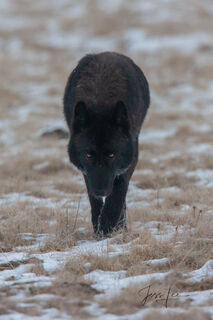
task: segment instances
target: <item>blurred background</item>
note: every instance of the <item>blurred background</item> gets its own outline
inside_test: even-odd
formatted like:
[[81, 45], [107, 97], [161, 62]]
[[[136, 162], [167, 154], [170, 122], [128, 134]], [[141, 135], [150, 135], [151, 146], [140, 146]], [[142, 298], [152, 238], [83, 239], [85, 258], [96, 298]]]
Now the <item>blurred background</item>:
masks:
[[[44, 314], [45, 319], [62, 319], [61, 312], [66, 311], [68, 315], [79, 314], [88, 303], [88, 296], [92, 300], [96, 292], [92, 291], [89, 284], [83, 287], [81, 276], [98, 268], [107, 271], [128, 270], [130, 276], [162, 270], [176, 270], [173, 283], [177, 283], [180, 271], [190, 271], [201, 268], [211, 257], [213, 200], [212, 196], [213, 178], [213, 0], [11, 0], [0, 0], [0, 253], [1, 288], [0, 311], [3, 320], [9, 313], [18, 312], [29, 315]], [[128, 219], [129, 232], [124, 239], [118, 235], [108, 240], [122, 248], [107, 246], [107, 260], [102, 261], [96, 250], [106, 243], [95, 239], [90, 221], [90, 210], [83, 180], [79, 172], [69, 164], [67, 153], [68, 134], [64, 119], [62, 102], [65, 85], [70, 73], [84, 54], [112, 50], [128, 55], [142, 68], [150, 84], [151, 105], [140, 136], [140, 155], [138, 164], [131, 181], [127, 197]], [[197, 305], [212, 305], [212, 300], [200, 299], [200, 290], [213, 288], [209, 281], [200, 283], [199, 275], [197, 285], [190, 287], [185, 283], [176, 290], [198, 290]], [[126, 292], [129, 303], [114, 300], [114, 308], [124, 308], [122, 314], [134, 312], [137, 290]], [[170, 258], [168, 266], [155, 267], [142, 265], [142, 260], [166, 258]], [[53, 293], [52, 303], [37, 294]], [[58, 316], [51, 314], [47, 318], [47, 308], [57, 308]], [[126, 247], [121, 247], [126, 240], [132, 250], [126, 258]], [[87, 258], [81, 249], [84, 245], [92, 250]], [[190, 298], [182, 306], [186, 309], [195, 302]], [[110, 260], [116, 252], [123, 256], [117, 255], [117, 262]], [[197, 308], [190, 319], [196, 319]], [[66, 256], [73, 258], [65, 265]], [[71, 255], [72, 250], [83, 254]], [[133, 248], [136, 243], [140, 244], [140, 248]], [[142, 250], [145, 243], [147, 255]], [[61, 269], [57, 277], [56, 270]], [[166, 316], [163, 310], [162, 320]]]
[[[151, 110], [155, 108], [157, 113], [172, 113], [176, 111], [186, 114], [193, 112], [195, 107], [197, 112], [209, 110], [206, 100], [210, 98], [206, 92], [212, 91], [213, 59], [213, 2], [209, 0], [200, 1], [196, 0], [179, 1], [169, 0], [132, 0], [87, 0], [83, 1], [71, 0], [19, 0], [0, 0], [0, 74], [1, 118], [0, 141], [1, 147], [26, 141], [26, 133], [30, 138], [41, 127], [52, 126], [56, 121], [58, 125], [64, 126], [61, 106], [65, 83], [69, 74], [78, 61], [84, 54], [110, 50], [117, 51], [130, 56], [144, 71], [150, 83], [152, 102]], [[166, 121], [163, 125], [167, 126]]]

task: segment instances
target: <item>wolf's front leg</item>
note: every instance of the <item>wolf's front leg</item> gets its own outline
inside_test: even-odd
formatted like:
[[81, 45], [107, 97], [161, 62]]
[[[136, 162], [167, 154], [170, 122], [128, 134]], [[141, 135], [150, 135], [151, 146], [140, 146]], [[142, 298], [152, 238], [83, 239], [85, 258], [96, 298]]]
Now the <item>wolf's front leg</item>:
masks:
[[90, 202], [91, 206], [92, 220], [93, 228], [95, 233], [97, 233], [98, 229], [98, 225], [99, 217], [101, 213], [102, 207], [103, 209], [103, 200], [101, 199], [94, 198], [93, 196], [89, 195]]
[[87, 188], [88, 195], [90, 203], [91, 208], [92, 220], [93, 228], [95, 233], [97, 233], [98, 229], [98, 222], [101, 211], [103, 207], [103, 202], [102, 198], [95, 198], [95, 197], [91, 195], [89, 190], [86, 176], [84, 176], [85, 181]]
[[122, 176], [117, 177], [114, 182], [113, 189], [112, 193], [107, 197], [103, 208], [99, 217], [98, 229], [98, 233], [101, 235], [106, 235], [112, 232], [121, 228], [126, 228], [126, 209], [125, 200], [129, 182], [126, 177], [126, 175], [122, 175]]

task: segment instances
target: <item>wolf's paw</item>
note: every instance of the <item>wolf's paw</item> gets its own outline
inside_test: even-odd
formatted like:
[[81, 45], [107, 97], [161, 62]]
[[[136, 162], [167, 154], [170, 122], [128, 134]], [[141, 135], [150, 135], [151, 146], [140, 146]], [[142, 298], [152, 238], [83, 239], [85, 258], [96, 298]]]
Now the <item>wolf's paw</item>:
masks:
[[126, 221], [124, 218], [122, 221], [120, 220], [116, 222], [107, 218], [103, 216], [100, 216], [100, 220], [99, 220], [97, 232], [98, 236], [103, 237], [109, 236], [110, 234], [119, 230], [123, 230], [127, 231]]

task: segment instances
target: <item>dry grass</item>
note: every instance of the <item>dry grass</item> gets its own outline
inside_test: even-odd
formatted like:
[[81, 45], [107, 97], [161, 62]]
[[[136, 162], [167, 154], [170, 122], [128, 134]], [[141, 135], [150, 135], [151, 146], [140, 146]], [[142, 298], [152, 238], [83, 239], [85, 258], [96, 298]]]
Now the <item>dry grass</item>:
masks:
[[[123, 1], [121, 7], [113, 14], [106, 11], [101, 1], [85, 0], [85, 12], [78, 16], [78, 1], [50, 6], [47, 1], [40, 3], [24, 0], [17, 5], [16, 0], [11, 0], [12, 11], [7, 14], [11, 27], [0, 28], [1, 47], [0, 60], [1, 69], [0, 78], [0, 149], [0, 251], [2, 258], [17, 251], [29, 253], [24, 261], [11, 260], [0, 263], [0, 272], [15, 270], [23, 265], [34, 265], [28, 270], [38, 276], [55, 276], [55, 280], [46, 287], [35, 286], [31, 283], [17, 283], [1, 288], [0, 314], [6, 317], [13, 311], [30, 317], [43, 315], [42, 310], [53, 308], [77, 319], [94, 319], [84, 308], [96, 300], [98, 294], [82, 276], [94, 270], [113, 271], [126, 270], [128, 276], [171, 271], [170, 275], [163, 281], [155, 283], [155, 290], [165, 290], [170, 286], [179, 292], [199, 291], [213, 289], [211, 278], [199, 283], [189, 284], [180, 272], [189, 272], [203, 266], [206, 261], [213, 259], [212, 246], [212, 215], [213, 205], [212, 188], [198, 184], [199, 178], [187, 176], [187, 172], [199, 169], [213, 170], [212, 153], [212, 116], [206, 112], [206, 107], [211, 105], [211, 93], [209, 87], [213, 73], [212, 64], [213, 48], [211, 43], [202, 44], [192, 53], [183, 50], [157, 49], [153, 51], [133, 51], [131, 42], [124, 37], [128, 29], [143, 31], [150, 39], [161, 36], [165, 37], [200, 32], [212, 33], [212, 19], [207, 0], [201, 5], [199, 0], [189, 1], [183, 4], [173, 1], [164, 8], [156, 2], [153, 14], [165, 11], [165, 19], [152, 19], [147, 6], [141, 14], [136, 2]], [[127, 198], [129, 232], [112, 234], [103, 254], [79, 252], [77, 256], [71, 256], [60, 271], [47, 272], [41, 260], [30, 255], [49, 253], [53, 251], [69, 252], [84, 241], [99, 242], [93, 233], [90, 218], [89, 205], [85, 197], [86, 190], [81, 176], [75, 168], [68, 163], [66, 134], [42, 135], [40, 130], [58, 127], [58, 120], [62, 120], [62, 96], [68, 75], [85, 51], [96, 51], [86, 41], [70, 48], [69, 36], [77, 33], [84, 39], [101, 39], [108, 38], [116, 39], [115, 50], [131, 56], [143, 69], [150, 83], [152, 104], [142, 130], [146, 138], [146, 130], [166, 130], [175, 129], [174, 135], [159, 139], [144, 139], [140, 144], [140, 158], [133, 178], [135, 190]], [[142, 310], [140, 297], [137, 292], [141, 289], [140, 284], [127, 287], [117, 297], [98, 300], [99, 306], [114, 314], [125, 315]], [[200, 308], [191, 306], [191, 301], [182, 303], [170, 301], [170, 307], [182, 307], [186, 311], [180, 314], [170, 311], [164, 313], [154, 301], [145, 308], [154, 307], [142, 319], [187, 319], [209, 320], [209, 316]], [[27, 291], [31, 294], [24, 307], [14, 300], [15, 294], [25, 296]], [[168, 263], [155, 265], [147, 264], [147, 260], [166, 258]], [[12, 26], [12, 20], [19, 19], [29, 19], [26, 26]], [[190, 148], [204, 144], [208, 146], [199, 152], [192, 152]], [[52, 34], [58, 37], [59, 46], [50, 43]], [[51, 294], [50, 298], [43, 301], [39, 300], [39, 294]], [[177, 19], [173, 21], [166, 11], [174, 12]], [[121, 250], [119, 255], [115, 254], [115, 244]], [[210, 306], [213, 302], [209, 300], [201, 306]], [[41, 35], [47, 37], [43, 42], [39, 41]], [[69, 9], [77, 15], [71, 18]], [[62, 41], [64, 36], [68, 39], [64, 46]], [[152, 193], [146, 193], [147, 189], [151, 189]], [[15, 201], [14, 194], [19, 194]], [[168, 232], [170, 238], [165, 238]]]
[[197, 318], [195, 319], [202, 320], [210, 320], [211, 318], [211, 316], [205, 312], [201, 311], [197, 308], [192, 308], [192, 309], [185, 313], [186, 314], [180, 313], [182, 314], [176, 314], [175, 312], [169, 311], [167, 313], [159, 314], [159, 312], [151, 312], [150, 315], [145, 316], [144, 319], [145, 320], [168, 320], [172, 319], [177, 320], [191, 320]]

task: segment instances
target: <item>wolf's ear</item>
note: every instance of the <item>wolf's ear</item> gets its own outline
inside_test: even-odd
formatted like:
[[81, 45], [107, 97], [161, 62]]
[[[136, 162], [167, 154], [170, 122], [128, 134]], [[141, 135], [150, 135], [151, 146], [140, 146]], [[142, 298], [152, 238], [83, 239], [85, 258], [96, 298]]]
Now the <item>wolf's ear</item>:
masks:
[[125, 104], [121, 101], [118, 101], [116, 104], [113, 114], [113, 124], [116, 126], [121, 127], [124, 131], [128, 131], [129, 127], [129, 123], [127, 111]]
[[81, 101], [76, 104], [74, 111], [73, 129], [74, 133], [76, 133], [80, 132], [85, 129], [88, 121], [88, 113], [87, 108], [84, 102], [82, 101]]

